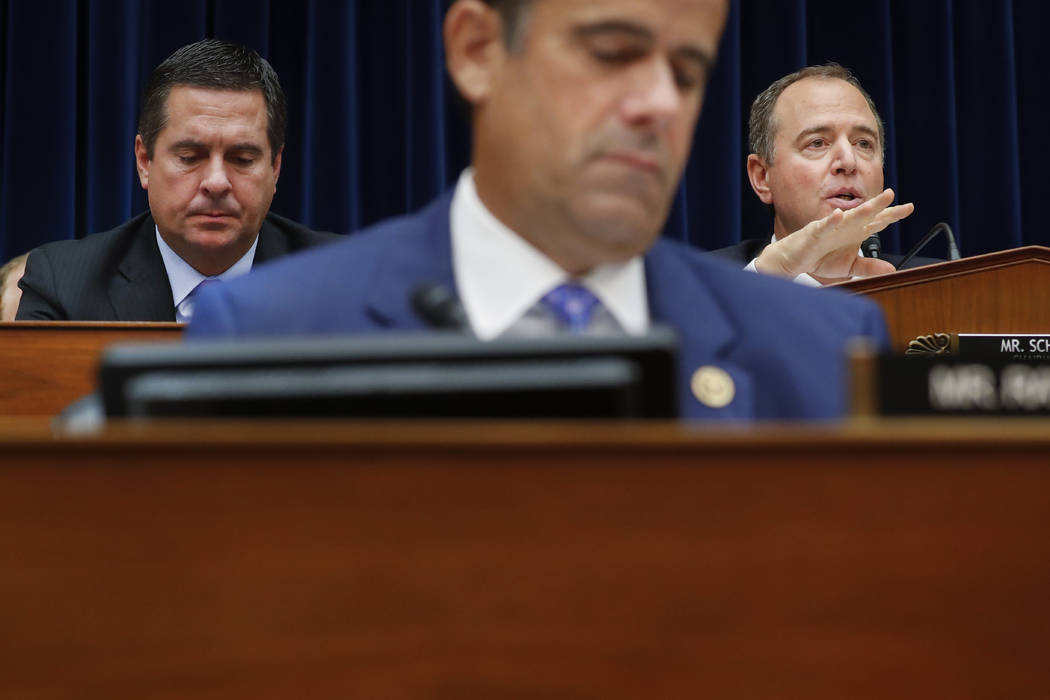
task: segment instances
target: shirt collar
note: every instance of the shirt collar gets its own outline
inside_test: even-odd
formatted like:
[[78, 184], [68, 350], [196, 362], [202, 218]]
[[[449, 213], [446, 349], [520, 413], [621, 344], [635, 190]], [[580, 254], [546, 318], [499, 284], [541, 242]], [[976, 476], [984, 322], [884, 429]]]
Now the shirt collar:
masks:
[[[484, 341], [499, 336], [525, 315], [547, 292], [571, 278], [563, 269], [501, 222], [487, 209], [478, 196], [472, 169], [468, 168], [460, 177], [451, 204], [451, 233], [453, 268], [460, 300], [476, 335]], [[625, 263], [599, 266], [578, 280], [595, 294], [624, 330], [632, 334], [642, 334], [648, 329], [649, 319], [644, 267], [642, 257], [635, 257]]]
[[[167, 244], [159, 233], [159, 229], [155, 227], [156, 238], [171, 288], [174, 307], [179, 306], [201, 281], [209, 277], [203, 275], [184, 260]], [[211, 279], [229, 280], [241, 276], [250, 272], [258, 242], [258, 235], [249, 250], [227, 270]]]

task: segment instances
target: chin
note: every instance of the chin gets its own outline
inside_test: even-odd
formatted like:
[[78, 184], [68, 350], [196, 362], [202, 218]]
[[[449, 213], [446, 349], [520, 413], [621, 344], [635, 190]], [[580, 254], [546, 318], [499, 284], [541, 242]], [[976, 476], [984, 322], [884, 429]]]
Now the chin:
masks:
[[230, 228], [212, 229], [214, 228], [202, 228], [198, 227], [193, 230], [187, 238], [192, 243], [203, 248], [223, 248], [232, 245], [242, 237], [242, 235], [239, 230]]
[[603, 263], [619, 263], [646, 252], [658, 235], [659, 229], [652, 226], [651, 221], [620, 216], [613, 218], [598, 217], [589, 219], [582, 223], [581, 227], [590, 245], [602, 253]]

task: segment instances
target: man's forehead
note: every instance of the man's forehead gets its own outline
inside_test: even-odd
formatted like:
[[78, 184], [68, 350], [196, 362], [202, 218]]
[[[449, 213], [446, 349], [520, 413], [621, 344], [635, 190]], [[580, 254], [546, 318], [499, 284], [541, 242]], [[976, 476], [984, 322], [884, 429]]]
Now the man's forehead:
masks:
[[175, 85], [169, 93], [165, 105], [165, 122], [164, 129], [184, 127], [199, 130], [208, 130], [236, 125], [243, 129], [266, 128], [268, 121], [265, 100], [260, 90], [243, 90], [221, 89], [182, 85]]
[[648, 32], [654, 40], [674, 48], [695, 48], [713, 56], [717, 49], [728, 8], [728, 0], [533, 0], [533, 10], [541, 26], [548, 24], [542, 20], [553, 20], [571, 28], [605, 24], [629, 25]]
[[875, 116], [862, 93], [853, 85], [839, 78], [810, 77], [798, 81], [785, 88], [778, 99], [773, 114], [778, 132], [792, 131], [783, 135], [790, 137], [821, 125], [829, 127], [833, 125], [877, 131]]

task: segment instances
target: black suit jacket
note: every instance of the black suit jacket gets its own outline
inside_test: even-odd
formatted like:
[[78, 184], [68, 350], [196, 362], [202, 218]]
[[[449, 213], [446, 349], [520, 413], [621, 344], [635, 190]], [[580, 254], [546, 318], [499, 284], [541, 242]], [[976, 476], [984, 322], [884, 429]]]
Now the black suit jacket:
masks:
[[[46, 244], [32, 251], [20, 284], [22, 295], [17, 314], [19, 320], [175, 321], [175, 313], [170, 284], [155, 236], [155, 223], [150, 213], [146, 212], [112, 230], [91, 235], [79, 240], [60, 241]], [[314, 231], [270, 212], [261, 227], [253, 266], [322, 243], [339, 239], [338, 234]]]
[[[763, 238], [746, 239], [737, 244], [723, 248], [709, 251], [711, 255], [735, 262], [745, 266], [760, 255], [764, 248], [771, 243], [771, 236]], [[944, 260], [933, 258], [915, 256], [903, 268], [907, 269], [942, 262]], [[897, 266], [905, 256], [891, 253], [881, 253], [879, 258]]]

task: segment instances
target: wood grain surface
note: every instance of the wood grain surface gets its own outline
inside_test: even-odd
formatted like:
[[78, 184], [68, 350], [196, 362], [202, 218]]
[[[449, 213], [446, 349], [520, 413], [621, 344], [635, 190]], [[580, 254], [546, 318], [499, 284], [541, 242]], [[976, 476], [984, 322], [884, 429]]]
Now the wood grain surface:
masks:
[[0, 415], [34, 415], [53, 416], [77, 399], [95, 390], [99, 357], [103, 348], [114, 342], [174, 342], [181, 334], [181, 324], [170, 323], [60, 322], [19, 321], [15, 322], [0, 322]]
[[0, 698], [187, 698], [377, 697], [390, 698], [696, 698], [1045, 698], [1050, 656], [1050, 424], [1042, 421], [859, 422], [843, 426], [734, 429], [634, 423], [179, 423], [113, 425], [100, 435], [46, 437], [38, 421], [0, 421]]

